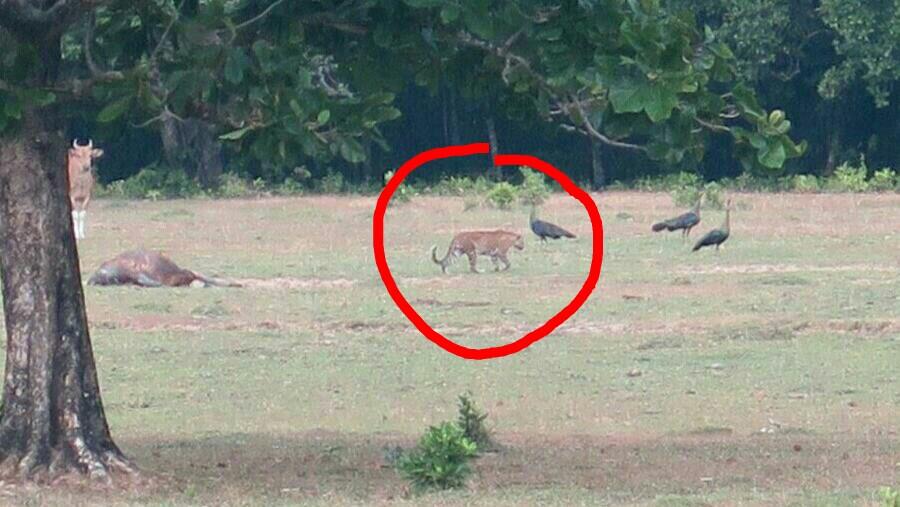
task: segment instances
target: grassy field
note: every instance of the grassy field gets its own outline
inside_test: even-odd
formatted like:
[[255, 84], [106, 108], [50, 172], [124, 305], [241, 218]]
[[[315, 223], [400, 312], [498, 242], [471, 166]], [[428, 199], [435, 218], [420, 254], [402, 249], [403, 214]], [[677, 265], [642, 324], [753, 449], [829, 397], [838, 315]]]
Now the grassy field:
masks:
[[[449, 355], [422, 337], [393, 305], [379, 279], [371, 251], [372, 198], [336, 197], [224, 201], [96, 202], [88, 216], [88, 238], [79, 245], [85, 278], [104, 260], [135, 246], [160, 249], [186, 268], [243, 281], [243, 289], [189, 289], [85, 288], [103, 395], [112, 430], [123, 450], [157, 481], [151, 486], [123, 493], [8, 489], [0, 494], [4, 502], [32, 504], [308, 505], [874, 505], [877, 486], [900, 483], [900, 195], [736, 195], [731, 238], [722, 251], [693, 252], [676, 234], [650, 233], [651, 221], [680, 213], [666, 194], [606, 193], [594, 195], [605, 223], [605, 256], [599, 286], [584, 307], [555, 333], [517, 355], [481, 363]], [[387, 259], [404, 294], [436, 329], [457, 342], [480, 348], [509, 342], [545, 321], [574, 296], [586, 276], [592, 240], [586, 213], [575, 200], [557, 194], [543, 207], [543, 218], [573, 229], [578, 240], [541, 245], [527, 229], [527, 209], [463, 211], [463, 199], [422, 197], [390, 209], [386, 222]], [[502, 452], [481, 457], [468, 490], [414, 497], [384, 458], [385, 447], [413, 444], [428, 425], [456, 417], [456, 396], [468, 389], [487, 412]], [[469, 275], [464, 258], [443, 276], [427, 255], [432, 243], [443, 253], [455, 230], [501, 227], [526, 233], [526, 250], [511, 252], [511, 270]], [[722, 222], [723, 212], [706, 210], [694, 238]]]

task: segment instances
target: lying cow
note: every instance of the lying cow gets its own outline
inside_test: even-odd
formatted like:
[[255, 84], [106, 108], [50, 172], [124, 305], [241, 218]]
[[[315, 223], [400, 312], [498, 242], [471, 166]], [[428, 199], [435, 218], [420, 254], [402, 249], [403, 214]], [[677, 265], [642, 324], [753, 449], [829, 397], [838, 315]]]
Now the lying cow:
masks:
[[156, 251], [134, 250], [125, 252], [110, 260], [103, 263], [97, 271], [87, 282], [91, 285], [136, 285], [144, 287], [181, 287], [185, 286], [200, 287], [216, 286], [223, 287], [238, 287], [242, 285], [232, 282], [208, 277], [196, 272], [181, 268], [168, 258]]

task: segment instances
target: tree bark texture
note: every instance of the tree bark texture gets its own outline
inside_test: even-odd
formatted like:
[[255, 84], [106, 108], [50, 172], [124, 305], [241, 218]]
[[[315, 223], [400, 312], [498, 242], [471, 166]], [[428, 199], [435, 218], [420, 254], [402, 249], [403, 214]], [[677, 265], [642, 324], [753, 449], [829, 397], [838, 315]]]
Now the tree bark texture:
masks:
[[196, 179], [202, 188], [207, 189], [215, 187], [218, 183], [223, 172], [222, 147], [214, 133], [212, 125], [197, 119], [191, 119], [179, 120], [170, 114], [160, 120], [160, 132], [166, 164], [172, 169], [183, 169], [188, 176]]
[[7, 337], [5, 381], [3, 392], [3, 412], [0, 421], [0, 476], [41, 481], [73, 474], [109, 481], [111, 472], [134, 473], [134, 469], [111, 439], [102, 404], [87, 322], [78, 258], [71, 219], [65, 158], [66, 143], [37, 111], [26, 111], [20, 129], [6, 137], [0, 145], [0, 270]]

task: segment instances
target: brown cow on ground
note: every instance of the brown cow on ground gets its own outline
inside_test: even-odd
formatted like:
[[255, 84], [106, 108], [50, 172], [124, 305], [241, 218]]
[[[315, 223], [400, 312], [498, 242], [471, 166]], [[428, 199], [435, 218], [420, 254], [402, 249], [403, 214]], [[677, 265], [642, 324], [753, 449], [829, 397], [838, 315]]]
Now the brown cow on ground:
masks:
[[92, 171], [92, 160], [103, 156], [103, 150], [94, 148], [90, 139], [86, 146], [80, 146], [75, 138], [71, 147], [68, 151], [68, 164], [69, 195], [71, 203], [73, 223], [76, 239], [83, 239], [85, 235], [85, 228], [86, 210], [90, 201], [91, 193], [94, 183], [94, 177]]
[[110, 260], [103, 263], [94, 275], [89, 279], [88, 284], [93, 285], [136, 285], [144, 287], [156, 287], [167, 286], [171, 287], [192, 286], [206, 287], [210, 286], [229, 287], [238, 287], [242, 285], [232, 282], [208, 277], [196, 272], [181, 268], [168, 258], [158, 252], [142, 250], [134, 250], [125, 252]]

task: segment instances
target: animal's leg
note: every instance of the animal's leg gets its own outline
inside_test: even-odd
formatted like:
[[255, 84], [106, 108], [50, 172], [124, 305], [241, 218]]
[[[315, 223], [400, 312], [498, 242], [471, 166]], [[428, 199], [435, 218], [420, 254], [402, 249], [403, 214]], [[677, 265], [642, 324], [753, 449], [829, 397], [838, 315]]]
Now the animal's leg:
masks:
[[496, 253], [495, 255], [491, 255], [491, 259], [492, 263], [494, 266], [495, 271], [499, 271], [500, 269], [499, 263]]
[[73, 229], [75, 236], [76, 239], [79, 239], [78, 220], [79, 216], [79, 212], [75, 210], [74, 209], [71, 213], [73, 226]]
[[80, 213], [79, 228], [80, 236], [83, 240], [86, 236], [85, 232], [86, 214], [86, 210], [81, 210]]
[[477, 259], [477, 255], [475, 252], [471, 252], [466, 254], [468, 257], [469, 262], [470, 266], [470, 270], [474, 273], [481, 273], [477, 270], [476, 263]]
[[143, 273], [138, 275], [137, 280], [138, 285], [146, 287], [158, 287], [162, 286], [162, 284]]
[[510, 263], [507, 257], [504, 253], [500, 253], [499, 255], [499, 259], [503, 262], [505, 266], [504, 265], [503, 271], [504, 271], [508, 270], [511, 264]]

